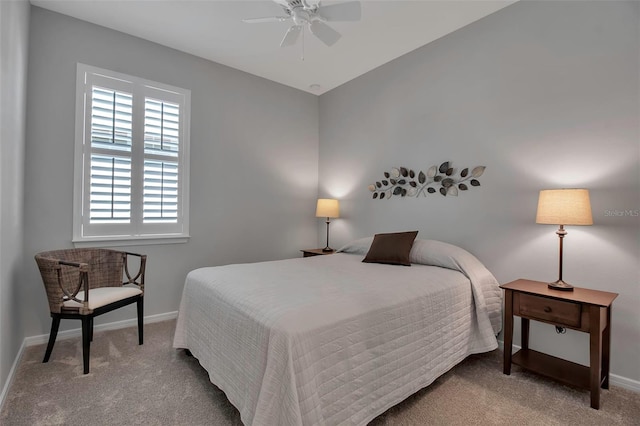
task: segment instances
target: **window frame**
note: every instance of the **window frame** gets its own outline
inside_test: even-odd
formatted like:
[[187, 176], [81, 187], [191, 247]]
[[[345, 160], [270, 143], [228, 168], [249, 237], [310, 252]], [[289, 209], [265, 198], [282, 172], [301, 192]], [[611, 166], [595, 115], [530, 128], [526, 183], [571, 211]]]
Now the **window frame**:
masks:
[[[76, 81], [76, 121], [75, 125], [73, 229], [72, 241], [76, 247], [91, 246], [115, 246], [178, 243], [188, 242], [189, 237], [189, 194], [190, 90], [177, 87], [84, 64], [78, 62]], [[110, 90], [120, 91], [132, 94], [131, 131], [131, 149], [123, 156], [131, 158], [131, 188], [130, 221], [126, 224], [107, 223], [99, 224], [89, 222], [91, 171], [91, 155], [101, 150], [91, 146], [91, 98], [94, 85]], [[177, 158], [171, 159], [178, 163], [178, 180], [177, 223], [145, 223], [142, 217], [144, 206], [144, 198], [143, 189], [145, 160], [159, 159], [157, 155], [144, 152], [145, 99], [174, 103], [179, 105], [179, 141]]]

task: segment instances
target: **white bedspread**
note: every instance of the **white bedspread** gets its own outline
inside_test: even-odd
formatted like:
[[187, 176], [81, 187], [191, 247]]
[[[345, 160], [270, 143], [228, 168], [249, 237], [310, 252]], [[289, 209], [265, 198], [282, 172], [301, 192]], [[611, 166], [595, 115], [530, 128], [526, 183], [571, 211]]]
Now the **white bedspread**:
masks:
[[362, 255], [340, 254], [251, 264], [232, 265], [194, 270], [187, 275], [174, 338], [174, 348], [188, 348], [208, 372], [212, 382], [224, 391], [230, 401], [239, 410], [243, 424], [264, 426], [365, 424], [386, 410], [435, 380], [470, 354], [493, 350], [498, 346], [495, 336], [499, 328], [491, 318], [500, 317], [500, 292], [494, 277], [479, 263], [460, 266], [465, 271], [415, 264], [409, 267], [362, 263]]

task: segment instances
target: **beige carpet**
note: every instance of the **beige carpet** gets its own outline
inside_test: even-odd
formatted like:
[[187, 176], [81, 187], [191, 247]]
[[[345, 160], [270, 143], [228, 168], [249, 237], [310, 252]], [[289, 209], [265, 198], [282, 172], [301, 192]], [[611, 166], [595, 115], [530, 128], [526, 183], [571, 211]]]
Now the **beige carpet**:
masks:
[[[136, 328], [96, 333], [92, 345], [91, 374], [82, 375], [80, 338], [57, 342], [49, 364], [41, 364], [45, 345], [31, 347], [26, 350], [0, 415], [0, 425], [241, 425], [239, 414], [218, 388], [210, 383], [206, 372], [195, 359], [171, 348], [175, 321], [166, 321], [145, 326], [145, 344], [138, 347]], [[514, 368], [511, 376], [502, 375], [501, 352], [494, 352], [470, 357], [432, 384], [375, 419], [372, 425], [640, 425], [640, 394], [614, 387], [603, 392], [601, 410], [590, 409], [588, 391], [570, 388]]]

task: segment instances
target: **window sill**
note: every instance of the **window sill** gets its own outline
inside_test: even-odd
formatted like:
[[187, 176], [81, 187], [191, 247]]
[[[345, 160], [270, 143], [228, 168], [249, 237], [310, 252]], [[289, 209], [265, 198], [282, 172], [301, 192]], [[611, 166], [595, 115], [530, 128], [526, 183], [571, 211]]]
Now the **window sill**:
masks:
[[134, 237], [126, 236], [104, 237], [87, 237], [78, 239], [74, 238], [72, 242], [76, 248], [94, 247], [131, 246], [149, 245], [172, 244], [188, 243], [190, 235], [155, 235], [153, 236], [140, 236]]

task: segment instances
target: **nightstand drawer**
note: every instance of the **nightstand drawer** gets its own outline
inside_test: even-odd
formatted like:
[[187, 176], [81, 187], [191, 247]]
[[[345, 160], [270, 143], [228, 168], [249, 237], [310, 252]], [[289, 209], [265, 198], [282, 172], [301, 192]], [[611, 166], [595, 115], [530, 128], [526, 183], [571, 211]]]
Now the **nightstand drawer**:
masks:
[[521, 293], [517, 293], [514, 300], [515, 304], [514, 308], [518, 315], [533, 319], [540, 320], [576, 328], [581, 328], [581, 304], [565, 301]]

